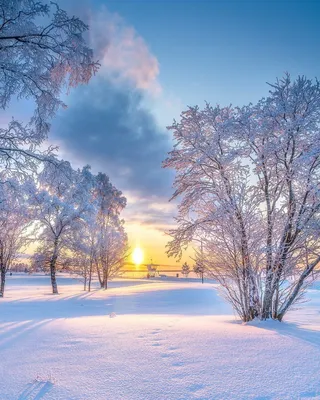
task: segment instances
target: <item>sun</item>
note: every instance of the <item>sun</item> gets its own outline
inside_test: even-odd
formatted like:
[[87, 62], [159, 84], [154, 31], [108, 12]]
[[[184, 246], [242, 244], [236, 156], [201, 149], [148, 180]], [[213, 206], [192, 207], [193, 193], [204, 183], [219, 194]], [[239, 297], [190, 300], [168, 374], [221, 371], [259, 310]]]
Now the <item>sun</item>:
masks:
[[133, 252], [132, 255], [133, 262], [137, 265], [140, 265], [143, 261], [144, 255], [142, 249], [138, 247], [136, 247]]

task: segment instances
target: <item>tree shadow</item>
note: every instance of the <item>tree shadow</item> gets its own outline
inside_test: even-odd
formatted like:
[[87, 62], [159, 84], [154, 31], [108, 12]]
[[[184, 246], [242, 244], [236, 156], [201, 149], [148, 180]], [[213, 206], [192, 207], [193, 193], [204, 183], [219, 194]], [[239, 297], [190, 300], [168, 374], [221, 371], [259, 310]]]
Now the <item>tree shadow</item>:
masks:
[[[257, 328], [271, 331], [276, 332], [280, 335], [292, 338], [297, 339], [310, 344], [317, 347], [320, 347], [320, 330], [309, 328], [304, 328], [300, 326], [296, 323], [290, 322], [280, 322], [272, 320], [270, 321], [262, 321], [258, 323], [249, 323], [248, 326], [252, 326]], [[229, 321], [232, 323], [241, 324], [241, 321]]]
[[314, 399], [315, 400], [320, 398], [320, 392], [308, 391], [309, 392], [304, 392], [300, 394], [300, 400], [306, 399], [304, 400], [310, 400]]
[[[125, 291], [114, 289], [103, 291], [99, 291], [98, 296], [93, 295], [97, 292], [87, 293], [81, 293], [64, 296], [55, 296], [52, 298], [37, 298], [32, 301], [25, 301], [7, 302], [1, 318], [3, 322], [20, 321], [41, 321], [62, 318], [74, 318], [88, 316], [104, 316], [114, 312], [118, 315], [130, 315], [135, 314], [144, 315], [148, 314], [161, 315], [186, 315], [191, 316], [214, 315], [225, 315], [231, 313], [231, 307], [221, 301], [216, 291], [211, 288], [206, 289], [196, 288], [190, 288], [187, 292], [182, 288], [166, 290], [167, 288], [157, 288], [156, 290], [146, 291]], [[207, 306], [212, 303], [212, 307]]]
[[303, 328], [298, 325], [294, 323], [291, 323], [285, 322], [280, 324], [280, 326], [275, 329], [279, 334], [290, 337], [298, 339], [313, 345], [317, 347], [320, 347], [320, 331], [318, 330], [307, 328]]
[[5, 348], [9, 345], [13, 344], [17, 340], [21, 337], [25, 338], [26, 336], [30, 334], [34, 331], [47, 324], [52, 320], [48, 319], [47, 320], [33, 321], [18, 321], [7, 326], [7, 329], [3, 332], [0, 333], [0, 349]]
[[20, 395], [18, 399], [19, 400], [39, 400], [43, 399], [46, 394], [50, 392], [53, 386], [52, 382], [46, 381], [36, 381], [32, 383], [29, 383], [27, 386]]

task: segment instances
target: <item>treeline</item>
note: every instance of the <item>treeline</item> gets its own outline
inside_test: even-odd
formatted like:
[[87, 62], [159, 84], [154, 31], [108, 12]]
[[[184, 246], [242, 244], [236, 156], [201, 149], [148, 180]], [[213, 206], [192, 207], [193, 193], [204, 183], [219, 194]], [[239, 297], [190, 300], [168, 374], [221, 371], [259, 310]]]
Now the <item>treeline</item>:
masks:
[[108, 177], [102, 173], [95, 175], [91, 173], [89, 165], [80, 170], [73, 170], [69, 162], [56, 160], [52, 158], [51, 162], [44, 163], [40, 172], [34, 177], [25, 177], [20, 180], [16, 178], [7, 178], [0, 187], [2, 201], [0, 207], [0, 258], [1, 278], [0, 295], [3, 296], [4, 292], [6, 275], [21, 250], [28, 247], [34, 242], [40, 244], [32, 258], [31, 269], [37, 270], [41, 269], [50, 274], [53, 294], [58, 293], [56, 278], [57, 269], [67, 268], [81, 274], [88, 283], [90, 290], [90, 284], [93, 271], [97, 273], [102, 287], [107, 288], [108, 280], [116, 275], [123, 264], [127, 254], [128, 244], [127, 236], [124, 229], [124, 221], [120, 219], [120, 213], [126, 205], [126, 200], [122, 193], [112, 185]]

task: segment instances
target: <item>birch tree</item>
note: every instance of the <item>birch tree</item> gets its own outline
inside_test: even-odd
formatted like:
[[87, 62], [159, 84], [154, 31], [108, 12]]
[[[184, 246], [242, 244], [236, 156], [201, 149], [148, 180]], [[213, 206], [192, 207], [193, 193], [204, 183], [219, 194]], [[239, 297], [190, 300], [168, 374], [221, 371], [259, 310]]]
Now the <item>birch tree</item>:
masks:
[[126, 205], [126, 200], [122, 193], [113, 186], [107, 176], [103, 173], [99, 173], [96, 178], [94, 195], [96, 199], [97, 210], [95, 248], [95, 263], [100, 284], [102, 288], [107, 289], [109, 280], [118, 275], [128, 255], [128, 239], [124, 227], [124, 221], [120, 219], [120, 214]]
[[183, 248], [192, 242], [202, 241], [203, 249], [197, 253], [198, 262], [202, 263], [208, 273], [220, 282], [226, 296], [243, 320], [247, 321], [257, 317], [262, 319], [273, 318], [281, 320], [287, 311], [301, 298], [316, 272], [320, 260], [319, 245], [319, 180], [320, 134], [319, 130], [320, 114], [320, 90], [318, 81], [313, 82], [301, 76], [293, 82], [288, 74], [282, 79], [271, 86], [269, 97], [263, 99], [256, 104], [243, 107], [211, 107], [208, 103], [203, 111], [194, 106], [182, 113], [180, 122], [174, 122], [170, 128], [177, 143], [163, 166], [175, 169], [176, 173], [174, 198], [181, 198], [177, 220], [178, 228], [169, 232], [173, 238], [168, 247], [169, 255], [180, 256]]
[[88, 202], [90, 205], [90, 209], [85, 218], [77, 229], [73, 231], [71, 242], [72, 258], [72, 270], [84, 277], [84, 290], [91, 290], [91, 282], [94, 271], [97, 273], [101, 288], [107, 289], [109, 281], [120, 273], [121, 269], [128, 254], [128, 240], [124, 225], [124, 221], [120, 219], [120, 214], [126, 204], [126, 200], [122, 195], [122, 193], [113, 186], [107, 175], [101, 173], [92, 177], [90, 185], [90, 190], [87, 190]]
[[70, 251], [73, 233], [80, 228], [86, 216], [90, 211], [90, 204], [88, 201], [88, 194], [90, 190], [91, 176], [86, 166], [82, 171], [77, 171], [73, 170], [68, 162], [61, 161], [59, 165], [47, 164], [39, 176], [38, 185], [38, 190], [34, 198], [33, 203], [37, 210], [37, 217], [40, 232], [38, 238], [40, 245], [34, 257], [34, 262], [43, 262], [44, 266], [48, 266], [50, 273], [52, 289], [53, 294], [58, 294], [56, 275], [57, 265], [62, 265], [68, 262], [68, 251]]
[[93, 206], [90, 211], [90, 215], [86, 218], [76, 231], [73, 232], [71, 248], [72, 254], [72, 262], [71, 260], [72, 267], [71, 272], [79, 275], [83, 277], [84, 289], [85, 290], [91, 291], [91, 284], [94, 271], [96, 267], [97, 259], [97, 227], [95, 223], [97, 209]]
[[0, 203], [0, 272], [1, 276], [0, 285], [0, 297], [4, 297], [6, 275], [9, 270], [19, 255], [19, 251], [23, 251], [24, 247], [29, 243], [27, 228], [29, 227], [32, 216], [29, 207], [29, 197], [33, 190], [33, 185], [28, 183], [22, 184], [15, 180], [11, 179], [0, 185], [0, 195], [3, 200]]
[[96, 265], [101, 288], [106, 289], [108, 288], [108, 282], [121, 274], [121, 270], [128, 255], [128, 239], [124, 229], [123, 223], [119, 221], [120, 222], [112, 225], [109, 224], [101, 226], [98, 238], [96, 257]]

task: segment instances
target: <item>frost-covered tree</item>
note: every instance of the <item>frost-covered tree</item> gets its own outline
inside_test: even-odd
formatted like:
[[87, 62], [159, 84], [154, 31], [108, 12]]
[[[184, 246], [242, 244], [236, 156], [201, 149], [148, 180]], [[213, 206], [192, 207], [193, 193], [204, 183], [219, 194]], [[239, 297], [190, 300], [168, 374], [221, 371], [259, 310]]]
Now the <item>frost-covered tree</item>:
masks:
[[[200, 260], [200, 262], [198, 262], [194, 265], [193, 270], [194, 273], [201, 278], [202, 283], [204, 283], [204, 279], [205, 267], [202, 261]], [[200, 259], [201, 258], [199, 256], [198, 259]]]
[[4, 111], [14, 97], [19, 98], [32, 99], [35, 104], [35, 111], [31, 120], [28, 124], [22, 123], [14, 119], [5, 127], [0, 127], [0, 168], [12, 174], [30, 172], [36, 170], [40, 162], [51, 160], [52, 149], [43, 152], [39, 151], [39, 147], [47, 137], [50, 119], [54, 116], [60, 106], [66, 106], [61, 99], [62, 92], [82, 83], [87, 83], [99, 66], [93, 59], [92, 50], [88, 48], [84, 40], [83, 35], [88, 28], [82, 21], [75, 17], [71, 17], [56, 4], [30, 0], [0, 0], [0, 106]]
[[126, 232], [125, 233], [123, 222], [121, 221], [110, 223], [110, 221], [106, 224], [100, 225], [97, 244], [96, 257], [96, 264], [99, 280], [102, 288], [107, 289], [109, 281], [120, 274], [125, 261], [128, 256], [128, 240]]
[[182, 268], [181, 273], [187, 278], [190, 272], [190, 267], [186, 261], [182, 266]]
[[38, 238], [40, 245], [34, 257], [34, 265], [42, 264], [49, 269], [50, 273], [53, 294], [58, 294], [56, 275], [57, 266], [61, 266], [70, 265], [71, 256], [70, 250], [74, 232], [80, 229], [90, 211], [89, 195], [91, 187], [91, 174], [88, 167], [84, 167], [82, 171], [76, 171], [72, 169], [69, 163], [65, 161], [61, 161], [57, 166], [53, 164], [48, 163], [41, 172], [38, 179], [38, 189], [33, 200], [34, 207], [36, 208], [36, 218], [39, 222], [39, 226], [40, 232]]
[[5, 109], [13, 97], [33, 99], [36, 105], [33, 120], [38, 135], [42, 138], [47, 134], [49, 127], [48, 122], [60, 107], [64, 105], [60, 97], [62, 89], [72, 87], [82, 83], [87, 83], [91, 77], [97, 70], [98, 64], [94, 62], [92, 50], [87, 47], [83, 35], [88, 28], [79, 18], [71, 17], [56, 4], [32, 0], [0, 0], [0, 108]]
[[293, 82], [287, 75], [271, 86], [270, 95], [256, 104], [240, 108], [234, 107], [211, 107], [208, 103], [203, 111], [194, 106], [182, 113], [180, 122], [174, 122], [169, 129], [173, 130], [176, 144], [164, 165], [176, 169], [175, 190], [173, 198], [182, 197], [177, 220], [178, 228], [170, 232], [173, 238], [169, 245], [168, 255], [181, 255], [181, 249], [193, 241], [201, 241], [203, 248], [197, 255], [197, 259], [213, 277], [219, 281], [227, 298], [245, 322], [256, 317], [264, 319], [272, 317], [281, 320], [287, 311], [300, 299], [315, 273], [320, 260], [319, 243], [319, 220], [320, 198], [319, 186], [320, 170], [320, 90], [319, 81], [313, 82], [301, 76]]
[[[23, 124], [15, 120], [12, 120], [7, 127], [1, 128], [0, 126], [0, 170], [5, 172], [5, 177], [15, 177], [19, 179], [30, 176], [30, 174], [37, 174], [39, 166], [42, 162], [54, 162], [53, 155], [54, 149], [50, 148], [44, 151], [39, 151], [39, 146], [42, 142], [42, 138], [31, 126]], [[3, 175], [0, 179], [4, 179]]]
[[32, 184], [27, 183], [21, 184], [17, 181], [12, 179], [9, 179], [0, 185], [0, 198], [2, 199], [0, 203], [0, 272], [1, 276], [0, 287], [0, 297], [4, 296], [6, 274], [16, 260], [19, 254], [19, 251], [22, 251], [25, 246], [29, 244], [29, 234], [27, 232], [32, 216], [32, 212], [29, 206], [29, 199], [33, 192], [34, 188]]
[[126, 198], [122, 195], [121, 191], [117, 190], [111, 183], [108, 177], [104, 173], [99, 173], [96, 178], [95, 185], [94, 196], [96, 200], [97, 212], [95, 235], [95, 263], [101, 287], [107, 290], [108, 281], [118, 275], [128, 254], [128, 239], [124, 227], [124, 221], [120, 219], [120, 213], [126, 205]]
[[84, 289], [85, 290], [91, 291], [91, 283], [97, 259], [97, 231], [96, 233], [97, 228], [95, 222], [97, 209], [93, 205], [90, 210], [90, 214], [73, 234], [70, 249], [72, 253], [72, 262], [71, 260], [72, 267], [71, 272], [83, 277]]
[[124, 221], [120, 219], [120, 214], [126, 204], [126, 200], [120, 191], [115, 188], [105, 174], [100, 173], [91, 180], [91, 188], [88, 194], [88, 201], [90, 204], [90, 211], [86, 218], [76, 231], [74, 231], [72, 238], [72, 259], [73, 271], [84, 277], [84, 290], [88, 287], [89, 292], [91, 287], [91, 280], [94, 272], [97, 273], [101, 287], [107, 289], [108, 281], [118, 275], [127, 256], [128, 246], [128, 241], [124, 226]]

